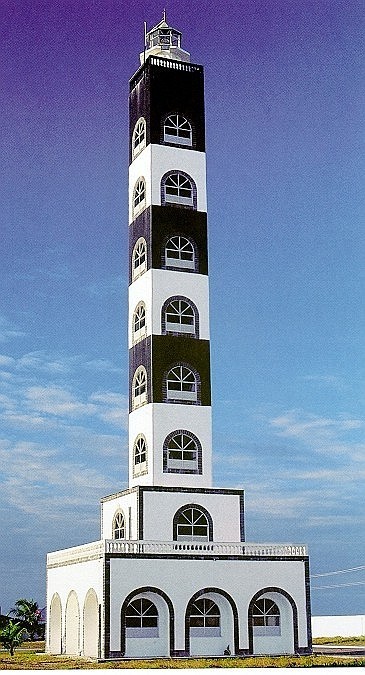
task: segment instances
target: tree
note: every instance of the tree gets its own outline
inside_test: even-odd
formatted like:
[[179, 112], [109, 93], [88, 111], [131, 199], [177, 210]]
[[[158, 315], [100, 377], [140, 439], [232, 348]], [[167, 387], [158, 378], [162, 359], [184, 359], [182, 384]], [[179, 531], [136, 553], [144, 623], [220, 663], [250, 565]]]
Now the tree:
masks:
[[11, 656], [13, 656], [15, 648], [19, 646], [23, 640], [24, 633], [26, 632], [24, 628], [20, 624], [20, 623], [9, 620], [8, 624], [0, 630], [0, 642], [3, 644], [5, 648], [9, 650]]
[[15, 602], [15, 607], [10, 611], [21, 623], [29, 635], [30, 640], [34, 640], [37, 637], [43, 637], [44, 629], [44, 624], [42, 620], [41, 610], [39, 608], [38, 603], [33, 600], [29, 600], [22, 598]]

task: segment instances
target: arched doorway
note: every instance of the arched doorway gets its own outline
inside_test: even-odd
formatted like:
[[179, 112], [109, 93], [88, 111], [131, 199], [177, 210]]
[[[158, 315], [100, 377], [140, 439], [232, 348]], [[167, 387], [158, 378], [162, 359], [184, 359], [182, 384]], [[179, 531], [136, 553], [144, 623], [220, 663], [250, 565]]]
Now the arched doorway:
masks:
[[135, 591], [125, 598], [121, 611], [121, 653], [128, 657], [144, 657], [169, 656], [173, 650], [174, 616], [172, 603], [166, 594], [158, 589], [144, 588]]
[[79, 638], [80, 630], [80, 616], [78, 599], [75, 591], [71, 591], [68, 597], [66, 605], [65, 624], [65, 654], [79, 655], [80, 651], [80, 642]]
[[99, 656], [99, 605], [97, 596], [94, 589], [90, 589], [86, 596], [84, 604], [84, 629], [83, 650], [84, 656], [95, 657], [95, 658]]
[[62, 654], [62, 610], [61, 601], [59, 596], [56, 592], [51, 599], [49, 614], [49, 652], [52, 654]]
[[219, 589], [211, 589], [201, 590], [194, 595], [188, 603], [185, 620], [186, 632], [185, 641], [187, 653], [192, 656], [218, 656], [226, 653], [235, 654], [238, 648], [238, 617], [235, 603], [227, 593]]
[[298, 647], [297, 628], [297, 609], [294, 601], [286, 591], [276, 588], [265, 589], [255, 594], [250, 603], [248, 619], [249, 631], [249, 651], [253, 654], [291, 654], [296, 653]]

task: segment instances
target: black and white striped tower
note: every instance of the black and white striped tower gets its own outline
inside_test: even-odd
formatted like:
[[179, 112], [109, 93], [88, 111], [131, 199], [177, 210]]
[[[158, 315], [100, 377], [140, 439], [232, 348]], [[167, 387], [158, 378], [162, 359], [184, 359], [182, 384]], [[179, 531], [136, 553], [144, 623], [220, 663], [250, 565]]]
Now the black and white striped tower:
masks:
[[168, 26], [165, 15], [160, 23], [145, 34], [145, 49], [141, 56], [141, 66], [130, 81], [129, 245], [130, 274], [129, 297], [130, 410], [129, 415], [129, 485], [206, 488], [211, 487], [212, 461], [207, 222], [204, 94], [203, 67], [190, 63], [190, 55], [181, 48], [181, 33]]

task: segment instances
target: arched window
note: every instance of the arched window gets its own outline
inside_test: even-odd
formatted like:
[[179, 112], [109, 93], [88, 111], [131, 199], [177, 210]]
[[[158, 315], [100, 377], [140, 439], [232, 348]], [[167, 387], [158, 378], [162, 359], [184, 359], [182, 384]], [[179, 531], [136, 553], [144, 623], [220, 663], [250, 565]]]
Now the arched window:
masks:
[[169, 204], [178, 205], [187, 207], [196, 208], [196, 188], [192, 178], [183, 172], [179, 171], [171, 171], [162, 178], [161, 189], [162, 187], [162, 205]]
[[268, 598], [260, 598], [254, 603], [252, 615], [253, 619], [253, 632], [255, 636], [281, 636], [280, 619], [280, 611], [276, 603], [272, 600]]
[[175, 298], [163, 306], [162, 327], [162, 332], [183, 333], [185, 334], [196, 335], [196, 310], [191, 302], [181, 298]]
[[113, 538], [116, 539], [125, 539], [126, 532], [125, 523], [125, 519], [124, 514], [120, 511], [118, 511], [115, 515], [113, 521], [112, 529], [113, 531]]
[[136, 439], [134, 443], [133, 454], [133, 472], [135, 476], [143, 474], [147, 472], [147, 445], [146, 440], [143, 434], [139, 434]]
[[190, 122], [182, 115], [178, 113], [169, 115], [165, 120], [164, 125], [164, 142], [188, 146], [192, 146], [192, 128]]
[[198, 400], [197, 381], [195, 374], [190, 368], [184, 365], [177, 365], [168, 372], [166, 379], [166, 397], [168, 401], [185, 402], [183, 401], [195, 402]]
[[135, 409], [144, 404], [147, 403], [147, 374], [146, 370], [143, 365], [136, 369], [133, 379], [132, 386], [132, 409]]
[[146, 186], [144, 178], [140, 177], [137, 181], [134, 188], [133, 193], [133, 216], [134, 218], [145, 208], [146, 204]]
[[158, 611], [154, 603], [145, 598], [137, 598], [128, 604], [125, 613], [126, 637], [130, 638], [153, 637], [158, 637]]
[[146, 309], [145, 304], [142, 300], [136, 307], [133, 315], [132, 326], [132, 335], [133, 343], [135, 343], [142, 339], [146, 336]]
[[164, 472], [181, 473], [202, 473], [202, 450], [201, 445], [197, 437], [189, 431], [183, 430], [173, 431], [165, 440], [164, 445], [164, 460], [163, 464]]
[[221, 623], [221, 617], [218, 605], [212, 600], [208, 598], [199, 598], [192, 605], [189, 617], [190, 633], [190, 637], [213, 637], [222, 635], [220, 627]]
[[175, 235], [169, 239], [165, 247], [165, 266], [186, 270], [195, 270], [195, 251], [192, 242], [185, 237]]
[[173, 539], [179, 541], [200, 541], [204, 542], [213, 540], [213, 526], [211, 517], [206, 510], [199, 506], [195, 505], [188, 505], [183, 507], [175, 514], [173, 526]]
[[147, 245], [146, 240], [141, 236], [137, 241], [134, 247], [132, 255], [132, 279], [133, 281], [146, 271], [147, 267]]
[[136, 122], [133, 133], [132, 138], [132, 158], [135, 158], [144, 148], [146, 144], [146, 120], [142, 117]]

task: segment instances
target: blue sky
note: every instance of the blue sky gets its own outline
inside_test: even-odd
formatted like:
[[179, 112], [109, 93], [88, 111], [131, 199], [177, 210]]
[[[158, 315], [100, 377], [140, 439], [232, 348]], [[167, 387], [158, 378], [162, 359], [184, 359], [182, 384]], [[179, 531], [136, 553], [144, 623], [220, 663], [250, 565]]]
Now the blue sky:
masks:
[[[364, 564], [365, 391], [364, 236], [363, 60], [365, 16], [361, 2], [334, 0], [247, 0], [241, 3], [200, 2], [192, 8], [187, 0], [165, 2], [168, 20], [183, 32], [183, 46], [191, 52], [193, 62], [205, 64], [206, 94], [215, 486], [245, 487], [247, 540], [309, 543], [312, 574], [353, 568]], [[0, 187], [1, 258], [0, 335], [0, 532], [0, 605], [6, 612], [19, 597], [32, 597], [45, 605], [45, 556], [48, 551], [99, 539], [99, 498], [127, 486], [127, 205], [128, 79], [138, 67], [138, 55], [143, 46], [143, 20], [151, 26], [161, 18], [163, 6], [147, 1], [134, 6], [121, 0], [4, 1], [0, 5], [0, 26], [3, 57], [1, 91], [2, 129], [0, 140], [3, 172]], [[313, 579], [313, 614], [365, 613], [362, 571]]]

